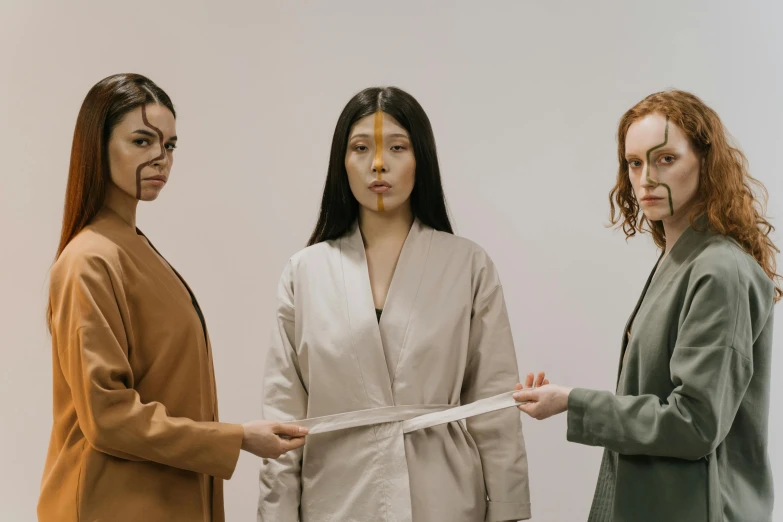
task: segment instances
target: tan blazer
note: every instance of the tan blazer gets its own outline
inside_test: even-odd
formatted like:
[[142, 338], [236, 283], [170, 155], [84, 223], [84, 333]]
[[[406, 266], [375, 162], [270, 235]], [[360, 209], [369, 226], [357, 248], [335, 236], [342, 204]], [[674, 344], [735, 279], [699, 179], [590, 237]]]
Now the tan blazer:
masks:
[[104, 209], [65, 249], [51, 270], [50, 295], [52, 310], [53, 384], [53, 426], [38, 507], [39, 522], [224, 521], [222, 481], [231, 477], [239, 455], [243, 434], [242, 426], [219, 422], [211, 349], [206, 328], [197, 303], [189, 288], [141, 234], [111, 210]]

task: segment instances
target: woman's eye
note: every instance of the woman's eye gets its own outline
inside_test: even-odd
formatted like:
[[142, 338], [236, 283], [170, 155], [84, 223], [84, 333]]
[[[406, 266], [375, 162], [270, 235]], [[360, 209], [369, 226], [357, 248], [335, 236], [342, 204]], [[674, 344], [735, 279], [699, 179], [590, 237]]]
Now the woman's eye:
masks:
[[361, 152], [367, 151], [369, 149], [364, 145], [356, 145], [354, 148], [356, 151]]
[[391, 149], [393, 151], [404, 151], [405, 149], [405, 147], [401, 145], [394, 145], [396, 146], [392, 146]]
[[145, 139], [135, 139], [137, 140], [133, 140], [133, 143], [139, 146], [145, 146], [149, 145], [149, 140]]
[[167, 150], [172, 151], [176, 149], [177, 147], [174, 143], [170, 143], [166, 145]]
[[666, 155], [661, 158], [661, 162], [667, 164], [671, 163], [675, 160], [674, 156], [670, 155]]
[[641, 162], [638, 160], [633, 160], [629, 161], [629, 166], [632, 168], [638, 168], [641, 166]]

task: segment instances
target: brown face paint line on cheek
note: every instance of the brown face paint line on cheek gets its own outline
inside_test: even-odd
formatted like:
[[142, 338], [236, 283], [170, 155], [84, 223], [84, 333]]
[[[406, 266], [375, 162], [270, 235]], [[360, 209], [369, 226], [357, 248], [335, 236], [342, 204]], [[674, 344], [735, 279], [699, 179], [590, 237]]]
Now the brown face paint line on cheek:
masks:
[[136, 199], [141, 199], [141, 172], [143, 168], [152, 164], [159, 160], [164, 159], [166, 154], [165, 147], [163, 143], [163, 134], [161, 130], [151, 124], [148, 120], [146, 114], [146, 105], [141, 105], [142, 115], [142, 119], [145, 126], [152, 129], [157, 133], [161, 150], [161, 154], [153, 159], [138, 166], [136, 170]]
[[666, 120], [664, 142], [655, 146], [648, 150], [646, 154], [647, 161], [646, 176], [647, 182], [652, 184], [655, 186], [662, 186], [667, 189], [670, 208], [670, 214], [674, 216], [673, 203], [670, 187], [667, 184], [654, 181], [650, 178], [650, 171], [651, 167], [650, 162], [650, 157], [652, 152], [667, 145], [668, 141], [669, 118], [667, 115]]
[[[373, 166], [377, 173], [377, 179], [382, 181], [383, 159], [383, 112], [379, 110], [375, 113], [374, 126], [375, 148], [375, 156]], [[378, 211], [383, 212], [384, 210], [383, 196], [379, 193], [377, 196], [377, 203]]]

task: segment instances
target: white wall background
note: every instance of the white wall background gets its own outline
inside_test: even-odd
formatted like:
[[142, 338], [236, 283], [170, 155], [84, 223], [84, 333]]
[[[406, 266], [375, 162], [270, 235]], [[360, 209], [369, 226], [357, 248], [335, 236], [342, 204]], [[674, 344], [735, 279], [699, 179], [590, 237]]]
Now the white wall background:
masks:
[[[239, 423], [260, 416], [260, 382], [277, 279], [287, 257], [303, 246], [314, 223], [327, 164], [330, 139], [339, 112], [351, 95], [369, 85], [398, 85], [419, 98], [434, 124], [448, 201], [459, 233], [482, 244], [495, 259], [504, 282], [522, 372], [546, 368], [556, 383], [613, 390], [621, 331], [656, 257], [648, 237], [626, 243], [621, 234], [609, 230], [607, 196], [616, 172], [615, 131], [621, 113], [647, 94], [671, 86], [693, 91], [717, 110], [748, 155], [753, 173], [769, 187], [772, 222], [783, 226], [783, 30], [783, 4], [771, 1], [547, 1], [518, 0], [468, 1], [195, 1], [139, 2], [4, 0], [0, 3], [0, 223], [3, 227], [0, 245], [0, 408], [0, 520], [32, 522], [51, 424], [51, 357], [44, 321], [47, 273], [57, 244], [73, 126], [83, 96], [97, 80], [120, 71], [146, 74], [169, 92], [177, 108], [180, 143], [172, 181], [157, 202], [140, 206], [139, 224], [197, 292], [212, 332], [222, 419]], [[601, 451], [565, 442], [565, 416], [543, 422], [525, 420], [535, 521], [569, 522], [587, 519]], [[254, 520], [259, 461], [244, 454], [226, 491], [228, 521]], [[775, 340], [770, 441], [779, 499], [783, 499], [783, 413], [774, 398], [783, 395], [783, 333]]]

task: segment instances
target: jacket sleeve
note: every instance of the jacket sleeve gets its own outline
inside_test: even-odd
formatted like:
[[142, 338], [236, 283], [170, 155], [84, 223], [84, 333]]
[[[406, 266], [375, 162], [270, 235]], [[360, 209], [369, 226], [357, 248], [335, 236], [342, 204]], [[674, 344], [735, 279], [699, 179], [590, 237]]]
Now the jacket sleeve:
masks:
[[163, 403], [155, 402], [143, 403], [134, 388], [134, 376], [129, 362], [127, 338], [118, 302], [112, 288], [121, 282], [111, 263], [100, 257], [83, 256], [69, 259], [53, 271], [50, 290], [52, 310], [52, 337], [57, 349], [60, 366], [70, 388], [80, 428], [89, 444], [97, 450], [116, 457], [138, 461], [145, 460], [226, 479], [230, 478], [237, 462], [243, 436], [242, 426], [215, 422], [198, 422], [188, 418], [170, 417]]
[[[266, 361], [264, 377], [264, 400], [263, 415], [265, 419], [285, 422], [306, 418], [308, 396], [301, 373], [298, 358], [294, 347], [295, 327], [292, 270], [290, 261], [280, 279], [276, 320]], [[258, 504], [257, 521], [262, 522], [298, 522], [301, 493], [301, 467], [303, 448], [287, 452], [277, 460], [265, 460], [260, 473], [260, 494]]]
[[[527, 458], [519, 412], [515, 407], [466, 419], [467, 429], [477, 445], [481, 460], [489, 502], [485, 521], [489, 522], [530, 519], [531, 513]], [[517, 362], [511, 329], [501, 286], [497, 281], [489, 291], [480, 293], [473, 305], [469, 339], [469, 353], [460, 401], [464, 404], [512, 390], [519, 381]], [[495, 272], [489, 260], [488, 271]], [[496, 273], [486, 279], [496, 280]]]

